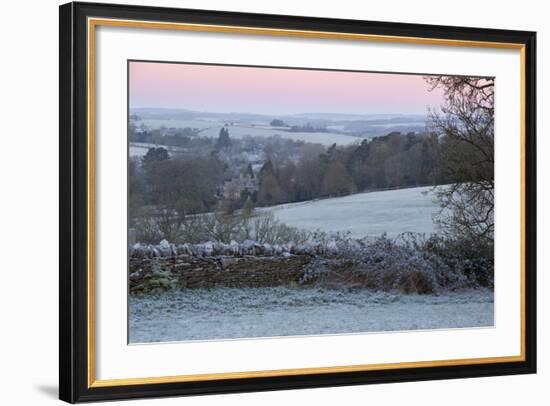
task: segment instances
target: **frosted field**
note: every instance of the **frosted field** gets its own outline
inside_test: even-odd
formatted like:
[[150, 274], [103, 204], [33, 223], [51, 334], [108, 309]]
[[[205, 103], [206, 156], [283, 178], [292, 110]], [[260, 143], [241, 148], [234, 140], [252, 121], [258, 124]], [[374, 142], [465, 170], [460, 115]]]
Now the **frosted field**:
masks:
[[372, 292], [363, 290], [350, 292], [312, 288], [278, 288], [226, 288], [189, 290], [157, 296], [129, 297], [129, 330], [131, 343], [160, 342], [302, 335], [333, 334], [405, 330], [485, 327], [494, 326], [493, 293], [488, 291], [475, 291], [437, 295], [406, 295]]
[[[134, 143], [130, 143], [129, 148], [129, 156], [131, 157], [135, 156], [137, 157], [141, 157], [145, 156], [150, 148], [156, 148], [157, 146], [156, 144]], [[159, 148], [162, 145], [158, 145]]]
[[176, 153], [182, 149], [174, 146], [168, 146], [159, 144], [145, 143], [141, 143], [131, 142], [129, 145], [129, 156], [131, 157], [135, 156], [138, 157], [142, 157], [146, 155], [150, 148], [156, 148], [161, 147], [165, 149], [170, 153]]
[[[282, 138], [321, 144], [327, 146], [329, 146], [335, 143], [339, 145], [348, 145], [354, 143], [360, 143], [362, 139], [355, 137], [342, 134], [328, 133], [320, 132], [316, 133], [304, 132], [287, 132], [276, 128], [263, 125], [257, 126], [235, 124], [232, 126], [228, 126], [230, 137], [237, 138], [241, 138], [245, 136], [269, 137], [278, 135]], [[141, 121], [150, 129], [157, 129], [162, 127], [173, 128], [196, 128], [201, 129], [200, 136], [215, 138], [219, 136], [220, 128], [226, 123], [222, 122], [203, 120], [153, 119], [145, 119]]]
[[404, 232], [414, 232], [430, 234], [435, 231], [432, 216], [439, 212], [439, 206], [435, 203], [431, 187], [414, 188], [356, 194], [342, 197], [279, 205], [268, 209], [273, 212], [277, 219], [288, 225], [312, 231], [319, 230], [327, 232], [344, 232], [349, 231], [354, 238], [382, 235], [385, 231], [390, 239]]

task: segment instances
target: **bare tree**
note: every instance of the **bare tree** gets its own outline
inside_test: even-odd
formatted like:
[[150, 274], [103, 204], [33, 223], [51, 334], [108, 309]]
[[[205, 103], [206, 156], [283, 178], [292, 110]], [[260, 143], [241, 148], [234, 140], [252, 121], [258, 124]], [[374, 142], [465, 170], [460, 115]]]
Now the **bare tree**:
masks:
[[440, 168], [451, 181], [451, 185], [436, 188], [437, 194], [443, 210], [436, 220], [444, 230], [454, 235], [477, 239], [492, 244], [494, 232], [494, 78], [443, 76], [425, 77], [432, 89], [439, 88], [444, 92], [445, 102], [440, 111], [430, 111], [430, 128], [440, 139]]

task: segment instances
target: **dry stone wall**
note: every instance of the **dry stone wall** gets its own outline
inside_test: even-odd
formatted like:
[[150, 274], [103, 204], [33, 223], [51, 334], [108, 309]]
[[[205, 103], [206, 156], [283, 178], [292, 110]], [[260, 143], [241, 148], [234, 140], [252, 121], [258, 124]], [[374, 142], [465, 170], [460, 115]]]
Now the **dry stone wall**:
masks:
[[150, 246], [136, 245], [130, 248], [129, 265], [129, 276], [130, 290], [131, 294], [156, 293], [172, 289], [212, 288], [217, 286], [238, 287], [257, 287], [290, 286], [297, 285], [304, 274], [304, 269], [314, 257], [313, 252], [306, 252], [303, 248], [288, 246], [272, 246], [254, 243], [225, 245], [221, 244], [182, 245], [177, 246], [163, 241], [159, 246]]

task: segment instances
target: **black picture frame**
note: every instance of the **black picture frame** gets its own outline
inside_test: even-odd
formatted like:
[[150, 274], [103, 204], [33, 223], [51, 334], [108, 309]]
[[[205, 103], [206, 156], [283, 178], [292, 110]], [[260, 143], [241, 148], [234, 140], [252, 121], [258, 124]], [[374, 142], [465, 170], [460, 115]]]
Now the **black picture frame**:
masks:
[[[536, 373], [536, 76], [536, 36], [534, 32], [319, 18], [182, 9], [73, 2], [60, 6], [60, 31], [59, 38], [60, 60], [60, 98], [59, 113], [60, 135], [60, 224], [59, 315], [60, 319], [59, 364], [59, 398], [68, 402], [76, 402], [153, 397], [228, 393], [397, 382]], [[436, 366], [350, 372], [343, 372], [183, 382], [173, 382], [94, 387], [89, 385], [88, 320], [89, 287], [87, 278], [88, 254], [88, 220], [87, 213], [89, 202], [87, 167], [87, 127], [88, 123], [87, 90], [87, 20], [90, 17], [265, 28], [274, 29], [377, 35], [386, 36], [519, 44], [525, 51], [524, 118], [525, 145], [524, 226], [525, 230], [524, 333], [524, 359], [519, 361], [462, 365]]]

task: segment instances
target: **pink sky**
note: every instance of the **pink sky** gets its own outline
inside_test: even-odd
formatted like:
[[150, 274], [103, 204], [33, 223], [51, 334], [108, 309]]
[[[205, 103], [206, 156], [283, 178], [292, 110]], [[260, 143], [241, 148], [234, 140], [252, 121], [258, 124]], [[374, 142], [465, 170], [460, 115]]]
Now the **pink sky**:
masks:
[[428, 106], [436, 107], [441, 104], [442, 96], [439, 90], [429, 91], [429, 87], [420, 75], [304, 70], [294, 69], [198, 65], [174, 63], [130, 62], [130, 108], [144, 107], [180, 108], [199, 111], [286, 114], [314, 112], [345, 113], [363, 113], [367, 114], [382, 113], [425, 114]]

